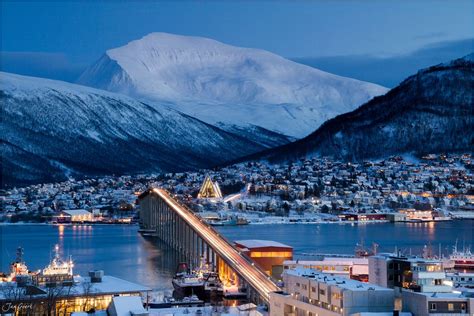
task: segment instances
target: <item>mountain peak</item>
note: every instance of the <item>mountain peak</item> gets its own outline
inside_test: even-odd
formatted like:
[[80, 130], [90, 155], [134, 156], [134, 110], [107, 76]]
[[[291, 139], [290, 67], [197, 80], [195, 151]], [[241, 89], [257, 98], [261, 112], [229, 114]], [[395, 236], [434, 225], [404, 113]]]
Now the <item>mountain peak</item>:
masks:
[[183, 112], [211, 124], [249, 126], [257, 126], [279, 133], [295, 137], [303, 137], [312, 131], [327, 119], [351, 110], [375, 96], [385, 93], [387, 89], [377, 85], [331, 74], [289, 60], [264, 50], [231, 46], [208, 38], [186, 36], [163, 33], [151, 33], [124, 46], [110, 50], [80, 77], [79, 83], [132, 96], [151, 103], [165, 102]]
[[143, 51], [149, 49], [195, 49], [199, 47], [205, 47], [210, 48], [217, 47], [230, 46], [212, 39], [203, 37], [179, 35], [175, 34], [160, 32], [154, 32], [146, 35], [139, 39], [132, 41], [121, 47], [110, 49], [106, 52], [110, 57], [117, 53], [126, 51], [135, 50]]

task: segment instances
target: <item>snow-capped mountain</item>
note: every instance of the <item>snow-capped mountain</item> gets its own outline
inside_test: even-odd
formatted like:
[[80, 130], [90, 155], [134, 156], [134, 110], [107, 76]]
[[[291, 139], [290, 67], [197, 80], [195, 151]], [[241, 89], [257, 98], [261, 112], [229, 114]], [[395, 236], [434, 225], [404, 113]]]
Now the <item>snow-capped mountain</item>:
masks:
[[127, 174], [139, 172], [188, 170], [197, 168], [208, 167], [263, 149], [262, 146], [164, 106], [152, 106], [121, 95], [73, 84], [0, 72], [0, 93], [2, 120], [0, 125], [1, 137], [2, 176], [4, 184], [21, 184], [64, 179], [68, 176], [74, 176], [114, 174]]
[[463, 58], [424, 69], [409, 77], [385, 95], [375, 98], [354, 111], [339, 116], [324, 123], [318, 130], [306, 137], [293, 143], [259, 153], [242, 160], [251, 160], [286, 161], [313, 155], [328, 156], [348, 160], [359, 160], [369, 158], [383, 158], [391, 155], [454, 152], [472, 152], [474, 143], [474, 53]]
[[240, 130], [246, 129], [246, 134], [257, 131], [256, 127], [264, 128], [281, 134], [299, 138], [307, 135], [328, 119], [342, 113], [350, 111], [375, 96], [385, 93], [387, 89], [377, 85], [331, 74], [289, 60], [263, 50], [230, 46], [211, 39], [196, 37], [181, 36], [163, 33], [152, 33], [138, 40], [133, 41], [122, 47], [109, 50], [78, 79], [78, 83], [102, 89], [121, 93], [157, 104], [167, 104], [185, 113], [214, 125], [240, 127]]

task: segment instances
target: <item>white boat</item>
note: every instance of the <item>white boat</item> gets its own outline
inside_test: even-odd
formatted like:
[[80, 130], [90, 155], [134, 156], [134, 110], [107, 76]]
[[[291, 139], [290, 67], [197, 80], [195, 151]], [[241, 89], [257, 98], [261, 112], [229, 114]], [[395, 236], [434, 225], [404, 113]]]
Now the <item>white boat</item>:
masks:
[[54, 256], [49, 265], [43, 269], [42, 274], [47, 276], [52, 275], [65, 275], [72, 276], [73, 274], [73, 269], [74, 265], [72, 260], [69, 256], [69, 260], [65, 261], [61, 259], [59, 252], [59, 247], [56, 243], [54, 250]]

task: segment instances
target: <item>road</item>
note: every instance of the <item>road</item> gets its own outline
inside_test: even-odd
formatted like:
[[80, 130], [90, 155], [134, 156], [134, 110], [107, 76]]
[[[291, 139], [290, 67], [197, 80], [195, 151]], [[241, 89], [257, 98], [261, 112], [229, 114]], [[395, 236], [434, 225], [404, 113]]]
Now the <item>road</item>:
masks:
[[156, 188], [152, 190], [169, 205], [182, 219], [186, 221], [205, 242], [242, 278], [254, 289], [258, 292], [263, 299], [268, 302], [269, 298], [269, 292], [278, 291], [281, 289], [275, 285], [266, 274], [244, 258], [228, 241], [220, 236], [218, 232], [203, 222], [203, 220], [191, 211], [182, 206], [164, 190]]

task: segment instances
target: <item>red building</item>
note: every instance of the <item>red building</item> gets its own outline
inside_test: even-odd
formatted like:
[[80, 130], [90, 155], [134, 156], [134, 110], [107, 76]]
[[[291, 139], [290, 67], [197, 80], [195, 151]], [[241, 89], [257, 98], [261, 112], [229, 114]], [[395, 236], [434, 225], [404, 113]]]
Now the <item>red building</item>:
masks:
[[279, 279], [283, 270], [283, 262], [286, 260], [293, 260], [293, 248], [287, 245], [278, 242], [265, 240], [241, 240], [235, 242], [236, 247], [243, 253], [249, 257], [269, 275]]

